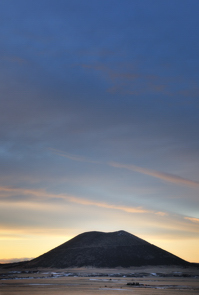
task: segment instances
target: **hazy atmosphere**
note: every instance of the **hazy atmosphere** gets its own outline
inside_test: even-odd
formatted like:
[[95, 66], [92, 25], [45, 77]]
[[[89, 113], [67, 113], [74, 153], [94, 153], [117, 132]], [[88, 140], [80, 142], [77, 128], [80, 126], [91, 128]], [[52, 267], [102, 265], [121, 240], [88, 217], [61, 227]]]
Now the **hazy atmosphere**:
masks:
[[93, 230], [106, 232], [125, 230], [190, 262], [199, 262], [199, 99], [199, 0], [193, 0], [39, 0], [0, 0], [0, 203], [0, 263], [23, 259], [30, 259], [46, 252], [80, 233]]

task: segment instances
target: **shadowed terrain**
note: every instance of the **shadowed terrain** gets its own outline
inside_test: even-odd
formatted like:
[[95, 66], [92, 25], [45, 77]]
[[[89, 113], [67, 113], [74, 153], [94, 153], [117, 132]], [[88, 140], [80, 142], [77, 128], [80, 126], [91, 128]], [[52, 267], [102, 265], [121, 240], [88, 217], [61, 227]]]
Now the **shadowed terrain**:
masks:
[[40, 256], [28, 262], [23, 263], [26, 268], [37, 267], [65, 268], [70, 267], [83, 267], [87, 266], [112, 268], [117, 267], [129, 267], [134, 266], [157, 265], [188, 265], [189, 263], [172, 254], [141, 239], [131, 234], [124, 231], [120, 231], [108, 233], [94, 231], [83, 233], [77, 236], [63, 244]]

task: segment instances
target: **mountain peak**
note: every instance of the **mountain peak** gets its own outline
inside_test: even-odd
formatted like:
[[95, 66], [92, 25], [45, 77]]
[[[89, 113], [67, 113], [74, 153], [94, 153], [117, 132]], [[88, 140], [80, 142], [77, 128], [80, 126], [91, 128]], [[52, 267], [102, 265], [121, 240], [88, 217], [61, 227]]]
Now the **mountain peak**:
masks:
[[124, 235], [129, 234], [127, 232], [123, 230], [120, 230], [116, 232], [118, 235]]
[[65, 243], [38, 257], [34, 259], [26, 264], [27, 267], [53, 267], [57, 268], [78, 267], [83, 267], [87, 266], [112, 268], [113, 267], [124, 267], [148, 265], [183, 265], [188, 264], [187, 262], [174, 255], [155, 246], [123, 230], [118, 230], [120, 231], [106, 233], [97, 231], [86, 232], [78, 235]]

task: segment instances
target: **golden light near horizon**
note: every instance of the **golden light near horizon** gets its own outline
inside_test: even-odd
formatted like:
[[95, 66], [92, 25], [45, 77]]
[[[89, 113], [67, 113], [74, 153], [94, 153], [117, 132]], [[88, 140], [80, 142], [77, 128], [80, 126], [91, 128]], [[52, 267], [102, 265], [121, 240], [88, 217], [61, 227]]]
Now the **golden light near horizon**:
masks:
[[[148, 241], [182, 258], [191, 262], [197, 262], [199, 258], [197, 251], [199, 240], [197, 237], [198, 229], [198, 224], [197, 220], [192, 218], [167, 212], [155, 211], [148, 208], [124, 206], [120, 204], [114, 204], [77, 197], [66, 194], [61, 194], [49, 193], [44, 190], [36, 190], [17, 188], [1, 187], [0, 191], [6, 194], [2, 207], [6, 218], [8, 212], [13, 212], [13, 216], [20, 214], [26, 210], [26, 215], [30, 215], [33, 219], [29, 221], [30, 225], [25, 226], [21, 225], [2, 228], [0, 232], [1, 246], [0, 244], [1, 261], [11, 261], [14, 259], [33, 258], [38, 256], [65, 242], [76, 235], [85, 231], [116, 231], [120, 228], [124, 229], [133, 234], [143, 238]], [[78, 224], [78, 226], [74, 231], [74, 227], [68, 227], [63, 226], [63, 222], [71, 213]], [[10, 203], [9, 197], [17, 193], [27, 196], [31, 196], [30, 199]], [[35, 221], [45, 223], [43, 230], [38, 224], [35, 228], [34, 225]], [[61, 228], [55, 226], [57, 218], [60, 222]], [[79, 225], [79, 218], [83, 221], [82, 226]], [[42, 219], [38, 219], [38, 214], [42, 215]], [[136, 227], [131, 226], [136, 223]], [[183, 247], [179, 246], [183, 243]]]
[[[116, 220], [119, 219], [121, 228], [179, 257], [190, 262], [197, 262], [199, 258], [199, 255], [197, 250], [199, 245], [199, 238], [194, 238], [197, 234], [197, 226], [192, 227], [192, 222], [166, 215], [158, 215], [154, 214], [152, 219], [151, 214], [126, 212], [125, 212], [108, 208], [106, 212], [99, 207], [94, 207], [93, 206], [85, 208], [85, 217], [91, 209], [94, 213], [96, 220], [92, 218], [85, 220], [84, 225], [78, 229], [68, 228], [53, 228], [47, 227], [43, 229], [37, 228], [10, 229], [6, 228], [0, 231], [0, 254], [1, 252], [0, 263], [16, 260], [31, 259], [41, 255], [67, 241], [79, 234], [85, 231], [91, 231], [95, 230], [100, 231], [109, 232], [118, 230], [118, 224]], [[108, 225], [110, 219], [115, 220], [116, 226]], [[77, 215], [81, 212], [82, 207], [78, 210], [76, 206], [71, 210], [77, 210]], [[132, 226], [132, 224], [136, 224], [137, 226]], [[59, 212], [59, 216], [61, 219], [61, 215]], [[99, 224], [99, 220], [101, 220], [100, 226]], [[174, 226], [177, 222], [178, 226]], [[193, 238], [189, 238], [191, 234]], [[53, 214], [51, 210], [50, 215]], [[187, 238], [185, 235], [186, 231]]]
[[[15, 261], [20, 261], [29, 260], [39, 256], [66, 242], [76, 236], [61, 236], [57, 235], [45, 236], [26, 236], [26, 235], [20, 238], [0, 238], [1, 244], [0, 248], [0, 252], [4, 254], [0, 258], [0, 263], [7, 263]], [[189, 262], [197, 262], [199, 258], [198, 251], [199, 243], [199, 239], [193, 239], [192, 241], [184, 239], [177, 239], [173, 240], [169, 239], [158, 239], [158, 237], [150, 237], [147, 239], [143, 234], [142, 238], [154, 245], [175, 255]]]
[[4, 263], [15, 262], [19, 261], [30, 260], [41, 255], [67, 241], [71, 239], [73, 236], [62, 235], [61, 233], [48, 235], [44, 230], [44, 233], [36, 234], [30, 234], [26, 233], [26, 232], [22, 234], [10, 233], [10, 237], [2, 237], [2, 234], [0, 234], [0, 253], [2, 253], [0, 259], [0, 263]]

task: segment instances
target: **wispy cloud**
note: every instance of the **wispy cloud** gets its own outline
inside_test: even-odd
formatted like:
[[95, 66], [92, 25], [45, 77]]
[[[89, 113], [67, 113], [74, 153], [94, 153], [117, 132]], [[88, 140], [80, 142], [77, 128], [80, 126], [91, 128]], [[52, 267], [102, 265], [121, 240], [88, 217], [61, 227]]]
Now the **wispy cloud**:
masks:
[[27, 61], [23, 58], [16, 56], [1, 56], [0, 59], [6, 61], [16, 63], [21, 63], [19, 64], [23, 63], [26, 63]]
[[122, 206], [118, 205], [110, 204], [103, 202], [99, 202], [93, 201], [86, 199], [82, 199], [74, 197], [70, 197], [69, 200], [69, 201], [80, 204], [85, 205], [95, 206], [104, 208], [109, 209], [120, 210], [129, 213], [152, 213], [153, 211], [148, 210], [141, 208], [143, 207], [138, 207]]
[[195, 223], [199, 223], [199, 218], [188, 217], [184, 217], [184, 219], [188, 220]]
[[[112, 167], [130, 170], [130, 171], [134, 171], [140, 173], [151, 176], [155, 178], [161, 179], [161, 180], [179, 185], [181, 185], [191, 187], [199, 187], [199, 182], [195, 181], [171, 174], [149, 169], [134, 165], [128, 165], [120, 163], [114, 162], [110, 162], [105, 164], [108, 165]], [[68, 154], [64, 152], [51, 148], [49, 148], [49, 150], [58, 155], [75, 161], [91, 163], [96, 164], [101, 163], [97, 161], [93, 161], [87, 158]]]
[[171, 87], [171, 84], [175, 78], [177, 81], [177, 77], [168, 78], [164, 78], [160, 75], [147, 74], [142, 71], [137, 65], [123, 63], [117, 64], [116, 63], [114, 67], [106, 64], [100, 63], [94, 64], [84, 64], [78, 65], [85, 69], [99, 72], [110, 81], [113, 83], [113, 87], [108, 88], [108, 92], [114, 93], [115, 92], [124, 93], [134, 95], [139, 95], [150, 92], [155, 93], [160, 93], [168, 95], [173, 95], [174, 93]]
[[69, 159], [74, 161], [83, 162], [98, 164], [99, 163], [98, 161], [94, 161], [87, 158], [74, 155], [69, 154], [59, 150], [51, 148], [49, 148], [47, 149], [58, 155]]
[[[34, 189], [18, 188], [6, 186], [1, 186], [0, 188], [1, 196], [11, 195], [21, 194], [22, 195], [30, 195], [35, 197], [39, 197], [43, 196], [44, 197], [48, 195], [45, 191], [46, 190], [40, 189], [36, 190]], [[3, 192], [3, 195], [2, 194]]]
[[126, 169], [144, 174], [169, 182], [176, 184], [181, 185], [192, 187], [199, 187], [199, 182], [194, 181], [177, 176], [170, 174], [157, 171], [145, 168], [140, 167], [135, 165], [130, 165], [122, 164], [115, 162], [110, 162], [109, 165], [113, 167], [124, 169]]
[[[95, 201], [84, 198], [82, 198], [65, 194], [55, 194], [49, 193], [44, 190], [35, 190], [19, 188], [5, 187], [0, 187], [0, 192], [6, 192], [11, 194], [11, 195], [15, 194], [28, 195], [34, 196], [37, 198], [34, 200], [28, 200], [31, 201], [35, 201], [35, 203], [38, 199], [41, 203], [41, 198], [44, 199], [60, 199], [65, 200], [69, 202], [87, 206], [94, 206], [103, 208], [108, 209], [119, 210], [124, 212], [133, 213], [153, 213], [153, 211], [145, 209], [141, 207], [134, 207], [126, 206], [111, 204], [104, 202]], [[3, 201], [6, 201], [6, 198], [4, 198]], [[22, 201], [24, 204], [24, 199]]]

